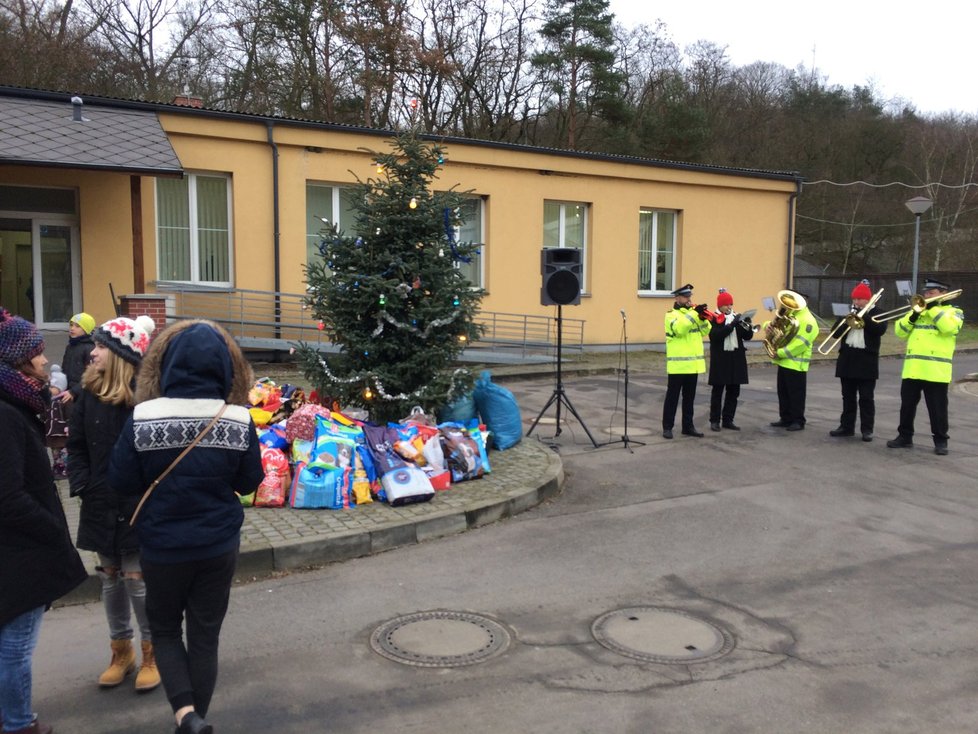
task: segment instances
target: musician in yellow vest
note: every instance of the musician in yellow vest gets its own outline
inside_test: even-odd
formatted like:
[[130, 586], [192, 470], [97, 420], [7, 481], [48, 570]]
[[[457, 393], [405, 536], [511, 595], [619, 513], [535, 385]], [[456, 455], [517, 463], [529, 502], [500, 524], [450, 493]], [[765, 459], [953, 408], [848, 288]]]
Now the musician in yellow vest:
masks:
[[964, 319], [962, 310], [949, 303], [940, 303], [940, 296], [948, 292], [949, 286], [935, 279], [928, 279], [923, 286], [923, 299], [932, 301], [919, 309], [913, 308], [895, 323], [895, 332], [898, 337], [907, 341], [907, 345], [902, 375], [900, 419], [897, 438], [886, 443], [889, 448], [909, 448], [913, 446], [914, 424], [917, 406], [923, 393], [929, 416], [936, 455], [948, 454], [948, 387], [952, 377], [952, 364], [956, 343], [956, 338], [962, 327]]
[[[797, 308], [791, 308], [788, 316], [797, 321], [798, 327], [797, 331], [787, 344], [777, 347], [772, 360], [777, 367], [777, 391], [779, 407], [779, 420], [771, 423], [772, 427], [782, 427], [789, 431], [799, 431], [804, 429], [806, 421], [805, 414], [807, 391], [807, 375], [810, 365], [812, 352], [819, 333], [819, 329], [816, 319], [807, 306], [807, 302], [802, 294], [795, 294], [790, 291], [782, 291]], [[766, 335], [773, 322], [766, 322], [762, 328]]]
[[704, 433], [698, 432], [693, 423], [694, 404], [698, 375], [706, 372], [703, 341], [708, 337], [711, 327], [710, 314], [706, 304], [692, 306], [693, 285], [687, 284], [671, 292], [675, 299], [673, 307], [665, 316], [666, 353], [667, 363], [667, 388], [663, 408], [662, 426], [664, 439], [672, 439], [676, 411], [682, 396], [682, 434], [695, 437], [703, 437]]

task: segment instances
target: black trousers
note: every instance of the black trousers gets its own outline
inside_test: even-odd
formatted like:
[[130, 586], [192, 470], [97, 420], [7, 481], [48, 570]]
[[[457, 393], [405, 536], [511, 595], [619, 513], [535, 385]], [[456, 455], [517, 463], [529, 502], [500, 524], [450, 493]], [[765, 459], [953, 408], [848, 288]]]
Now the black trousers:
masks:
[[732, 423], [735, 415], [742, 386], [738, 384], [729, 385], [713, 385], [711, 393], [710, 418], [711, 423], [719, 422]]
[[[220, 630], [228, 607], [229, 596], [238, 555], [236, 551], [205, 560], [173, 564], [154, 564], [142, 559], [142, 570], [146, 586], [146, 607], [158, 669], [169, 701], [174, 712], [185, 706], [193, 706], [202, 717], [206, 716], [215, 687], [218, 670], [218, 647]], [[186, 612], [186, 646], [183, 637], [183, 622]]]
[[843, 403], [843, 407], [840, 419], [840, 427], [847, 431], [855, 431], [857, 408], [860, 418], [860, 433], [872, 433], [874, 429], [875, 417], [875, 405], [874, 394], [876, 383], [876, 379], [864, 379], [840, 378]]
[[931, 431], [935, 445], [946, 445], [948, 440], [948, 383], [933, 382], [916, 379], [903, 379], [901, 385], [901, 398], [899, 434], [903, 438], [912, 439], [914, 432], [914, 423], [918, 404], [923, 393], [930, 420]]
[[779, 366], [777, 373], [777, 390], [780, 421], [788, 423], [798, 423], [804, 426], [806, 422], [805, 413], [807, 386], [807, 373]]
[[679, 404], [681, 393], [682, 401], [682, 430], [690, 430], [694, 428], [693, 420], [695, 395], [698, 381], [698, 374], [668, 374], [667, 389], [663, 409], [662, 426], [664, 430], [671, 430], [674, 426], [676, 410]]

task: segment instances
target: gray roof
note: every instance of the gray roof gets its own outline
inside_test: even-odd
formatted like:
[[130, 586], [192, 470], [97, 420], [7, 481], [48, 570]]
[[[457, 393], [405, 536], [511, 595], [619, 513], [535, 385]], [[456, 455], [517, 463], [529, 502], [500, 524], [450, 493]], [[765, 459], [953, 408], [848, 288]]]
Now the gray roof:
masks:
[[73, 104], [46, 100], [23, 99], [0, 96], [0, 163], [42, 165], [80, 169], [110, 170], [152, 175], [182, 173], [182, 166], [160, 124], [156, 112], [81, 105], [81, 121], [75, 121]]

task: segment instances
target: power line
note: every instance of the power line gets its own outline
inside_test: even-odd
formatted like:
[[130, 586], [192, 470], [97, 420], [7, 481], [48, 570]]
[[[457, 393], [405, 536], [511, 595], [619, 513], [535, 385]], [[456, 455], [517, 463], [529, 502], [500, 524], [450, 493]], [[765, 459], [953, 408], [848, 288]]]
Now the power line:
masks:
[[[915, 221], [903, 222], [895, 222], [891, 224], [868, 224], [849, 222], [842, 222], [817, 218], [800, 214], [796, 214], [796, 218], [818, 223], [849, 227], [868, 228], [895, 228], [915, 225]], [[949, 215], [938, 217], [934, 217], [923, 220], [923, 222], [930, 223], [949, 219], [973, 212], [978, 211], [978, 207], [959, 211], [953, 215]]]
[[951, 189], [965, 189], [973, 187], [978, 187], [978, 183], [969, 183], [957, 185], [951, 185], [938, 182], [918, 185], [912, 185], [897, 181], [881, 184], [875, 184], [860, 180], [851, 182], [837, 182], [825, 179], [814, 181], [804, 182], [803, 186], [819, 184], [826, 184], [839, 187], [847, 187], [861, 185], [873, 188], [885, 188], [895, 186], [899, 186], [910, 189], [928, 189], [932, 187]]

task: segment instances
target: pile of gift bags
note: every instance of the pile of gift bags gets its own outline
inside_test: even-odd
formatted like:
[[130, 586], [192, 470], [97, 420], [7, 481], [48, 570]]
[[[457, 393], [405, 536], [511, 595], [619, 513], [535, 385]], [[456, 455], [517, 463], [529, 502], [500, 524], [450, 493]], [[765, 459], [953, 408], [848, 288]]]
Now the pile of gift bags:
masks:
[[267, 378], [260, 379], [249, 393], [250, 410], [259, 434], [265, 478], [256, 492], [241, 501], [259, 507], [277, 507], [343, 509], [378, 501], [394, 506], [430, 500], [436, 491], [449, 489], [453, 484], [479, 478], [490, 472], [486, 427], [477, 417], [439, 422], [416, 407], [403, 421], [379, 425], [369, 422], [366, 415], [310, 402], [300, 389], [287, 385], [279, 386]]

